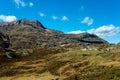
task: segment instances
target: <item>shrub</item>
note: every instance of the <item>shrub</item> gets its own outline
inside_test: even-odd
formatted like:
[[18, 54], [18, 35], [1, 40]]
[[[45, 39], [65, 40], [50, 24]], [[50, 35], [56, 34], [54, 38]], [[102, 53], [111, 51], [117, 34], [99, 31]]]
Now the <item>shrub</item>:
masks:
[[59, 47], [52, 47], [54, 48], [50, 47], [45, 47], [47, 48], [42, 48], [34, 49], [33, 51], [33, 55], [37, 56], [41, 56], [42, 57], [46, 55], [60, 53], [61, 52], [65, 52], [67, 50], [65, 48]]

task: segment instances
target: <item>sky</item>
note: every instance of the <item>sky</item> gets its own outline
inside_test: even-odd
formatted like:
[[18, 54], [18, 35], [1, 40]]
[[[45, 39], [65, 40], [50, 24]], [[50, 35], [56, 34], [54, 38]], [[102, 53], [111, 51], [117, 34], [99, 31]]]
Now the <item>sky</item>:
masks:
[[46, 28], [49, 28], [62, 31], [67, 34], [77, 34], [81, 33], [86, 32], [93, 34], [95, 34], [111, 43], [116, 43], [120, 42], [120, 0], [0, 0], [0, 22], [9, 22], [17, 20], [24, 18], [31, 20], [37, 20], [41, 22]]

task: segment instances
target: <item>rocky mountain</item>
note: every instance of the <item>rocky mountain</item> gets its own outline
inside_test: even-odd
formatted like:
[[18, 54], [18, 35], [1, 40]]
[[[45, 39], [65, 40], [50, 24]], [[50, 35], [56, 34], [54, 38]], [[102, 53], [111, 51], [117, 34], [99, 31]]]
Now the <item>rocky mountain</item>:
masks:
[[33, 21], [25, 19], [20, 19], [22, 20], [19, 20], [11, 22], [6, 22], [0, 23], [0, 31], [9, 35], [11, 44], [12, 44], [11, 48], [17, 49], [22, 48], [32, 48], [45, 47], [49, 46], [47, 47], [63, 46], [78, 46], [85, 45], [100, 44], [107, 43], [106, 41], [93, 34], [86, 33], [76, 34], [64, 34], [63, 32], [51, 29], [49, 29], [45, 27], [38, 21]]

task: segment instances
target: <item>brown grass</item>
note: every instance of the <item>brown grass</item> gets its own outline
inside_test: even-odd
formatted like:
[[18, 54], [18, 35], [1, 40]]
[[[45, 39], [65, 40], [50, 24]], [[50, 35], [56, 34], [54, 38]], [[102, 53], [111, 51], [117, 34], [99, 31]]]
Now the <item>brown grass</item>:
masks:
[[120, 76], [120, 57], [119, 50], [109, 52], [105, 53], [101, 51], [82, 51], [78, 49], [70, 49], [69, 47], [69, 51], [67, 51], [63, 48], [64, 49], [58, 48], [41, 48], [37, 49], [34, 49], [34, 50], [31, 56], [22, 57], [17, 59], [9, 59], [4, 55], [0, 55], [0, 76], [0, 80], [4, 79], [4, 80], [8, 79], [15, 80], [24, 79], [28, 79], [30, 76], [33, 77], [33, 80], [42, 79], [46, 80], [57, 79], [57, 78], [60, 80], [96, 80], [119, 80]]

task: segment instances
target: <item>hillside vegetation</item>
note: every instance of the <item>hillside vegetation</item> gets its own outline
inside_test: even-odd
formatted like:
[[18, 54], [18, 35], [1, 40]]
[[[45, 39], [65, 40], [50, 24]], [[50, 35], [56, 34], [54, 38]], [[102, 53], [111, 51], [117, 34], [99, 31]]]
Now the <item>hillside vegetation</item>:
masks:
[[6, 58], [6, 57], [4, 54], [0, 56], [0, 76], [0, 80], [39, 80], [119, 80], [120, 78], [120, 50], [118, 49], [114, 49], [109, 51], [101, 50], [83, 50], [79, 47], [73, 48], [60, 47], [58, 48], [44, 48], [34, 49], [32, 55], [22, 56], [18, 58], [10, 59]]

